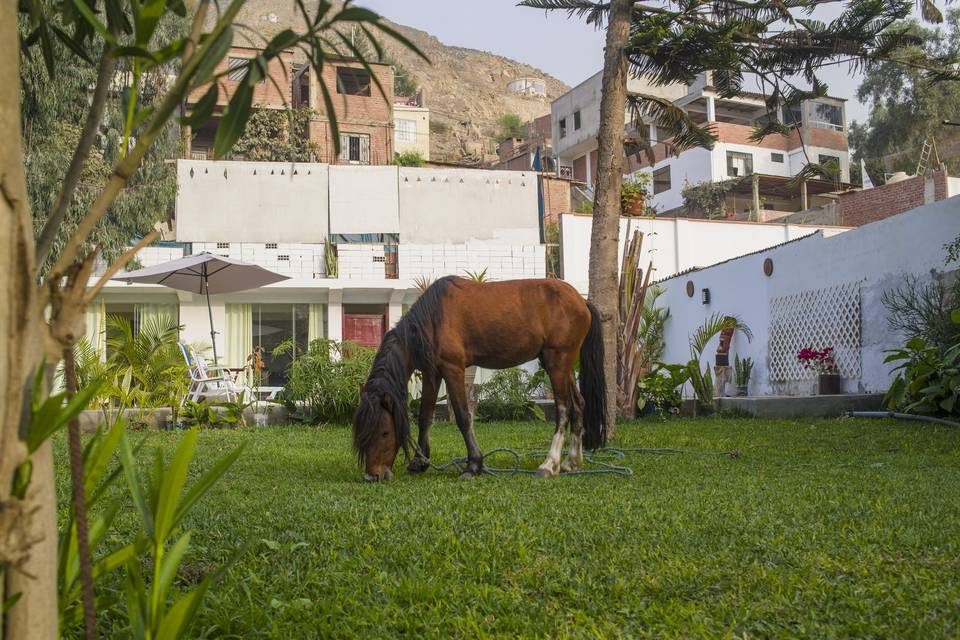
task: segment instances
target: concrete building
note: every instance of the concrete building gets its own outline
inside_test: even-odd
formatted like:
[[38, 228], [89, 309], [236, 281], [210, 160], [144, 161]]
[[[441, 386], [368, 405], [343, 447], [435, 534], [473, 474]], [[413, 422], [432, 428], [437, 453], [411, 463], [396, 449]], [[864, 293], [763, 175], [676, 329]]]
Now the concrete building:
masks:
[[398, 154], [410, 151], [417, 152], [426, 160], [430, 161], [430, 110], [423, 103], [422, 94], [411, 98], [397, 98], [394, 103], [394, 151]]
[[[672, 156], [667, 141], [654, 125], [648, 125], [648, 135], [654, 149], [654, 163], [649, 162], [646, 153], [630, 148], [624, 173], [644, 172], [651, 175], [651, 204], [660, 214], [691, 215], [697, 212], [682, 211], [684, 187], [706, 183], [728, 182], [724, 215], [732, 219], [773, 220], [781, 216], [830, 204], [849, 181], [849, 158], [844, 101], [836, 98], [808, 100], [795, 109], [781, 110], [779, 118], [793, 128], [790, 136], [772, 135], [758, 142], [750, 140], [755, 124], [768, 116], [764, 96], [747, 94], [735, 99], [722, 99], [704, 75], [692, 85], [675, 84], [662, 87], [651, 85], [641, 78], [631, 78], [628, 83], [628, 93], [651, 93], [671, 100], [675, 106], [683, 108], [695, 123], [711, 127], [718, 139], [713, 149], [693, 148]], [[601, 77], [599, 73], [554, 101], [552, 108], [554, 147], [558, 162], [558, 174], [583, 182], [592, 190], [596, 175]], [[836, 180], [808, 180], [798, 184], [791, 180], [811, 161], [820, 164], [836, 163], [839, 172]]]

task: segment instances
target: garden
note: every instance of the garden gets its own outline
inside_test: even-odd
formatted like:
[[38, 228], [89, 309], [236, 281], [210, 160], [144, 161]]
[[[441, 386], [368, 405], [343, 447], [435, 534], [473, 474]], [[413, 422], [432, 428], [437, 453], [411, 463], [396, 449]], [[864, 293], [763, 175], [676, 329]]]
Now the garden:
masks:
[[[239, 445], [244, 453], [181, 521], [192, 540], [170, 589], [174, 600], [228, 566], [212, 585], [190, 634], [196, 637], [278, 638], [395, 637], [889, 637], [912, 638], [955, 637], [960, 630], [960, 580], [956, 564], [960, 549], [960, 446], [951, 428], [902, 422], [810, 419], [786, 421], [704, 418], [639, 421], [619, 425], [616, 446], [677, 450], [629, 454], [617, 463], [630, 467], [634, 475], [583, 475], [542, 482], [521, 474], [461, 482], [453, 471], [414, 476], [401, 472], [393, 483], [363, 484], [350, 451], [350, 431], [344, 424], [200, 431], [187, 479], [188, 488]], [[479, 423], [476, 435], [485, 450], [504, 445], [523, 451], [546, 448], [551, 429], [528, 421]], [[98, 618], [104, 638], [125, 634], [123, 570], [98, 581], [98, 592], [108, 604]], [[170, 460], [185, 432], [150, 432], [135, 455], [144, 470], [152, 466], [155, 448]], [[103, 540], [103, 551], [113, 551], [135, 538], [142, 528], [136, 509], [124, 508]], [[454, 425], [443, 422], [434, 426], [434, 457], [440, 462], [463, 454], [462, 440]], [[64, 437], [56, 443], [61, 496], [69, 495]], [[540, 459], [528, 458], [523, 466], [534, 470]]]

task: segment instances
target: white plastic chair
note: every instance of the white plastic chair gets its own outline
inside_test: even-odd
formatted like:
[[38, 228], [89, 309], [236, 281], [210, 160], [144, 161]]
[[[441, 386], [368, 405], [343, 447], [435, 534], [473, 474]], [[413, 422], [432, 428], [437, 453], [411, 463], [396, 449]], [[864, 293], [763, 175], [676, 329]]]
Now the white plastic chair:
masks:
[[208, 400], [221, 398], [231, 402], [249, 392], [246, 386], [239, 385], [232, 380], [227, 369], [219, 366], [209, 366], [203, 358], [195, 353], [193, 349], [181, 342], [179, 346], [188, 367], [190, 378], [190, 384], [188, 390], [180, 404], [181, 410], [185, 405], [187, 401], [199, 402], [201, 399]]

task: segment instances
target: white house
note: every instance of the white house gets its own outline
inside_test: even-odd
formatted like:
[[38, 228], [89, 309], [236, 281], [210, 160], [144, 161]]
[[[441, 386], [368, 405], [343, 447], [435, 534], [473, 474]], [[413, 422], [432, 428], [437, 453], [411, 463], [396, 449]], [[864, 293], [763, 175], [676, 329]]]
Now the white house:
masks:
[[[827, 97], [804, 102], [796, 108], [779, 110], [779, 119], [793, 128], [789, 136], [771, 135], [758, 142], [750, 140], [755, 124], [767, 117], [765, 98], [759, 94], [746, 94], [735, 99], [722, 98], [704, 75], [692, 85], [653, 86], [642, 78], [629, 78], [627, 93], [648, 93], [666, 98], [685, 111], [698, 124], [711, 127], [717, 139], [713, 149], [693, 148], [671, 156], [661, 132], [650, 123], [648, 133], [654, 152], [654, 163], [642, 152], [629, 155], [625, 167], [625, 173], [643, 172], [652, 175], [652, 204], [660, 213], [671, 213], [684, 205], [682, 190], [689, 185], [738, 179], [727, 195], [725, 215], [732, 218], [768, 221], [788, 214], [824, 206], [835, 200], [830, 194], [849, 182], [849, 154], [847, 142], [847, 125], [843, 99]], [[598, 73], [554, 101], [551, 112], [559, 174], [585, 183], [588, 189], [593, 189], [596, 171], [602, 73]], [[791, 180], [810, 162], [821, 164], [836, 163], [839, 172], [835, 180], [812, 179], [798, 184]], [[631, 127], [629, 113], [626, 127]]]

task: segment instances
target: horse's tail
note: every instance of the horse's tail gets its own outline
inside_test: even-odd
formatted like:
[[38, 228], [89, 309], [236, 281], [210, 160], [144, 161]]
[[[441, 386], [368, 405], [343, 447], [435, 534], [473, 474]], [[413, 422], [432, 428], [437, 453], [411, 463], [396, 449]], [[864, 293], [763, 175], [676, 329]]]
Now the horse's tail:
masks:
[[583, 422], [584, 426], [584, 446], [591, 450], [603, 447], [607, 440], [607, 427], [608, 421], [606, 399], [606, 382], [604, 372], [604, 347], [599, 313], [594, 305], [588, 301], [587, 305], [591, 315], [591, 324], [580, 351], [580, 389], [584, 402]]

